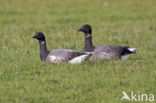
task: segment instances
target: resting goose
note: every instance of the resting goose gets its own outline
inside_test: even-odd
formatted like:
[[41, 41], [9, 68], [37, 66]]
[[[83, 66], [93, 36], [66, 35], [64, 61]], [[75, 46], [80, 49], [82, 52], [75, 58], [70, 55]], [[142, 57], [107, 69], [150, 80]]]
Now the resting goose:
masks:
[[70, 63], [72, 64], [81, 63], [91, 56], [91, 53], [87, 52], [81, 52], [74, 50], [65, 49], [61, 49], [49, 51], [47, 49], [45, 37], [43, 33], [42, 32], [38, 32], [32, 37], [38, 40], [39, 41], [40, 49], [40, 57], [42, 61], [53, 63]]
[[99, 60], [114, 59], [119, 59], [124, 60], [122, 59], [127, 59], [129, 55], [136, 52], [136, 49], [135, 48], [131, 48], [126, 46], [117, 46], [105, 45], [93, 46], [92, 41], [92, 29], [90, 25], [86, 24], [87, 25], [83, 25], [78, 31], [84, 32], [85, 33], [85, 37], [84, 52], [93, 52], [92, 56], [88, 59], [91, 60]]

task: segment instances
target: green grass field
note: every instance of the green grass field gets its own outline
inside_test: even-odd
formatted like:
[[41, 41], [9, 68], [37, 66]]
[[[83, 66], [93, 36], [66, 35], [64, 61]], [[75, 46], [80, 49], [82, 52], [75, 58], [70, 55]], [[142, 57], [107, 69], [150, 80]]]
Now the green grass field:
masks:
[[[0, 103], [123, 103], [130, 103], [127, 101], [121, 101], [121, 97], [123, 96], [122, 91], [125, 91], [129, 96], [131, 91], [149, 94], [154, 94], [156, 97], [156, 20], [156, 0], [97, 0], [93, 1], [89, 0], [13, 0], [0, 0]], [[120, 45], [133, 47], [137, 48], [137, 53], [133, 55], [126, 61], [103, 61], [85, 62], [81, 64], [72, 65], [68, 64], [51, 64], [40, 62], [38, 41], [31, 37], [38, 31], [44, 32], [47, 39], [48, 50], [65, 48], [79, 50], [83, 50], [84, 40], [84, 34], [76, 31], [84, 24], [90, 24], [93, 28], [93, 41], [94, 45], [99, 45], [104, 44], [117, 46]]]

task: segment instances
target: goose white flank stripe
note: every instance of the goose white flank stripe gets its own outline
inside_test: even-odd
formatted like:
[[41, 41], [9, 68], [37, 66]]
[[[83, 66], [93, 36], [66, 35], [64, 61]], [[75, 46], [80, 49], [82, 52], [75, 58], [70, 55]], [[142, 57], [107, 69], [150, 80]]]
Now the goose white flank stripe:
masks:
[[74, 58], [67, 63], [74, 64], [78, 64], [84, 62], [82, 61], [86, 61], [84, 60], [88, 57], [87, 53], [86, 55], [82, 55]]

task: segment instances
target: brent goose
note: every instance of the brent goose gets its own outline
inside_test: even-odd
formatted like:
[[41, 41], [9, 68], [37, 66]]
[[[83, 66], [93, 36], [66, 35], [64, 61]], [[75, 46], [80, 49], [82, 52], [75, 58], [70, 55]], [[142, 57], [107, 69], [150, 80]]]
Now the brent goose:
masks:
[[90, 25], [86, 24], [87, 25], [83, 25], [78, 31], [80, 31], [85, 33], [85, 37], [84, 52], [93, 52], [92, 56], [88, 59], [91, 60], [99, 60], [114, 59], [119, 59], [123, 60], [128, 58], [129, 55], [136, 52], [136, 49], [135, 48], [131, 48], [126, 46], [117, 46], [105, 45], [93, 46], [92, 41], [92, 29]]
[[53, 63], [69, 63], [73, 64], [80, 63], [84, 61], [89, 58], [90, 55], [91, 57], [91, 53], [89, 52], [81, 52], [74, 50], [65, 49], [61, 49], [49, 51], [47, 49], [45, 37], [43, 33], [42, 32], [38, 32], [32, 37], [35, 38], [39, 41], [40, 49], [40, 57], [42, 61]]

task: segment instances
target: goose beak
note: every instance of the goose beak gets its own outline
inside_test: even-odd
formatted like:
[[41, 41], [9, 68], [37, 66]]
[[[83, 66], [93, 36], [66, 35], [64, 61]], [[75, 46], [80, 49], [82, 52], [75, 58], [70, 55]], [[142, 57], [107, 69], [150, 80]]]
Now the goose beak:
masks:
[[81, 28], [78, 30], [78, 32], [83, 31]]
[[32, 35], [32, 38], [36, 38], [35, 34], [33, 37]]

